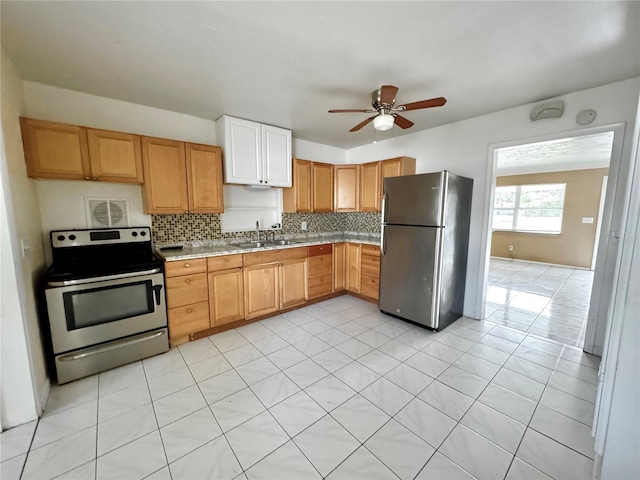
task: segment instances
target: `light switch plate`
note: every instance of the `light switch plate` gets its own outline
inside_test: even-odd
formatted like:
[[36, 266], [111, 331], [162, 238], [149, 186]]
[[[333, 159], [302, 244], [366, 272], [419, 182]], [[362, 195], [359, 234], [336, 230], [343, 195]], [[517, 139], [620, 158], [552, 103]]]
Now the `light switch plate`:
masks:
[[582, 217], [582, 223], [585, 224], [593, 224], [594, 222], [594, 217]]

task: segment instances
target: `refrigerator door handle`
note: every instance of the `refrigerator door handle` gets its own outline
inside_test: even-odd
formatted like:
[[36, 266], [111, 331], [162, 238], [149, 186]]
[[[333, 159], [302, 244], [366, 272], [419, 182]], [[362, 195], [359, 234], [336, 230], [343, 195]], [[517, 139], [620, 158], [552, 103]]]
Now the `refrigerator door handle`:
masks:
[[388, 193], [386, 190], [383, 194], [382, 203], [382, 209], [381, 207], [382, 213], [382, 221], [383, 223], [387, 221], [387, 212]]
[[386, 250], [386, 245], [385, 241], [386, 229], [384, 225], [382, 226], [381, 245], [381, 256], [385, 256]]

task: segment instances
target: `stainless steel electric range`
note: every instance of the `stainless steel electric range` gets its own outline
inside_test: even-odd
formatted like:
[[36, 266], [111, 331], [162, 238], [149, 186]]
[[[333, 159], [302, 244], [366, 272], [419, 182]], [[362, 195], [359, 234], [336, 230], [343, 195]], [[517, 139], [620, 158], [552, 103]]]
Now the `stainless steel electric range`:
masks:
[[46, 275], [45, 294], [56, 374], [60, 384], [167, 351], [169, 347], [163, 269], [163, 262], [153, 254], [150, 227], [133, 227], [129, 228], [85, 230], [51, 231], [53, 263]]

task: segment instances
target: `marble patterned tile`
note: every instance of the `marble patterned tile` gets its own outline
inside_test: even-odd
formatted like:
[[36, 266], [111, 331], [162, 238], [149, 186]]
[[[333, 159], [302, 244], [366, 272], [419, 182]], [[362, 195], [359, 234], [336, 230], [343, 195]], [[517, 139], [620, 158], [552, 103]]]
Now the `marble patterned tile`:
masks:
[[310, 386], [304, 390], [319, 405], [328, 412], [333, 410], [356, 394], [356, 392], [336, 377], [332, 375], [330, 375]]
[[145, 480], [172, 480], [170, 471], [169, 466], [165, 466], [145, 478]]
[[491, 382], [478, 398], [479, 401], [508, 416], [524, 424], [528, 424], [533, 414], [537, 404], [528, 399], [496, 385]]
[[450, 347], [436, 341], [431, 343], [422, 349], [422, 353], [423, 352], [444, 362], [450, 364], [456, 361], [463, 353], [463, 352], [455, 348]]
[[151, 399], [148, 387], [146, 383], [128, 388], [100, 398], [98, 405], [98, 422], [100, 423], [130, 411], [145, 404], [151, 403]]
[[316, 469], [323, 477], [327, 475], [340, 464], [353, 452], [360, 446], [359, 442], [335, 420], [329, 414], [315, 423], [293, 439], [297, 446], [310, 461]]
[[333, 328], [318, 335], [316, 337], [332, 346], [338, 345], [352, 338], [351, 336], [341, 331], [336, 328]]
[[156, 377], [148, 381], [149, 388], [153, 401], [176, 392], [193, 385], [195, 381], [188, 368], [184, 367], [162, 376]]
[[593, 384], [555, 370], [548, 381], [548, 386], [552, 387], [585, 400], [591, 403], [596, 403], [597, 386]]
[[487, 385], [488, 381], [478, 376], [461, 369], [454, 366], [451, 366], [438, 377], [438, 381], [455, 389], [473, 398], [477, 398]]
[[24, 453], [13, 457], [0, 463], [0, 477], [4, 480], [20, 480], [27, 455], [28, 454]]
[[290, 345], [284, 340], [280, 337], [276, 335], [272, 335], [254, 342], [253, 344], [262, 354], [267, 355], [277, 351]]
[[198, 386], [208, 404], [212, 404], [246, 388], [247, 386], [243, 379], [233, 370], [231, 370], [215, 376], [199, 383]]
[[220, 436], [169, 465], [172, 480], [213, 479], [232, 479], [242, 474], [242, 468], [238, 462], [227, 440], [224, 436]]
[[515, 330], [510, 329], [500, 325], [497, 325], [488, 333], [492, 336], [502, 338], [511, 342], [519, 344], [526, 338], [526, 334]]
[[223, 354], [227, 360], [232, 366], [236, 368], [259, 358], [263, 355], [263, 354], [252, 345], [250, 344], [239, 347], [233, 350], [228, 351]]
[[440, 445], [453, 429], [457, 423], [453, 419], [421, 400], [417, 398], [412, 401], [393, 418], [397, 421], [431, 445], [433, 447], [437, 449]]
[[512, 460], [513, 455], [463, 425], [457, 425], [438, 450], [477, 478], [501, 480], [505, 477]]
[[542, 384], [546, 384], [551, 376], [552, 370], [519, 357], [511, 356], [504, 365], [504, 368], [518, 374], [536, 381]]
[[365, 343], [353, 338], [340, 344], [335, 347], [336, 348], [355, 360], [363, 356], [373, 350], [373, 348]]
[[3, 462], [11, 458], [27, 453], [29, 450], [37, 424], [37, 421], [32, 421], [19, 426], [14, 427], [8, 430], [3, 431], [0, 435], [0, 462]]
[[401, 362], [403, 362], [418, 352], [418, 350], [397, 340], [392, 340], [378, 347], [378, 350], [385, 353]]
[[591, 403], [574, 396], [547, 386], [540, 400], [540, 404], [565, 415], [589, 426], [592, 426], [594, 410], [594, 404]]
[[487, 361], [496, 365], [501, 366], [508, 360], [509, 354], [506, 353], [487, 346], [486, 345], [476, 344], [467, 351], [467, 354]]
[[597, 370], [599, 367], [602, 358], [587, 353], [580, 350], [582, 349], [565, 347], [561, 355], [562, 359], [583, 365]]
[[515, 457], [505, 479], [506, 480], [553, 480], [551, 478], [520, 459]]
[[52, 415], [42, 418], [38, 423], [31, 447], [32, 449], [36, 449], [70, 435], [95, 425], [97, 421], [97, 411], [98, 401], [95, 400], [90, 402], [84, 403]]
[[461, 420], [460, 423], [514, 455], [526, 430], [526, 426], [495, 410], [479, 402], [475, 402], [472, 406]]
[[410, 366], [431, 377], [436, 378], [446, 370], [451, 365], [445, 362], [420, 351], [405, 361], [405, 364]]
[[158, 426], [152, 405], [146, 404], [118, 417], [113, 418], [98, 425], [97, 455], [101, 456], [124, 445], [148, 434], [158, 429]]
[[452, 365], [475, 375], [489, 381], [493, 379], [493, 378], [500, 369], [500, 367], [494, 364], [473, 356], [464, 354]]
[[177, 347], [173, 347], [167, 352], [151, 357], [144, 359], [142, 362], [147, 379], [151, 379], [186, 367], [187, 365]]
[[221, 427], [224, 433], [247, 421], [265, 410], [264, 406], [249, 388], [240, 391], [210, 405], [211, 410]]
[[278, 373], [252, 385], [250, 387], [253, 392], [264, 405], [268, 408], [270, 408], [286, 398], [287, 398], [301, 390], [301, 389], [282, 372]]
[[206, 401], [197, 385], [194, 385], [185, 389], [157, 400], [153, 404], [157, 421], [160, 428], [188, 415], [207, 406]]
[[374, 348], [378, 348], [383, 345], [391, 341], [391, 339], [381, 333], [377, 332], [373, 330], [368, 330], [356, 336], [356, 340], [357, 339], [365, 343]]
[[415, 396], [383, 377], [377, 380], [360, 392], [360, 394], [387, 414], [393, 416], [415, 397]]
[[81, 379], [62, 385], [52, 385], [50, 391], [46, 404], [43, 416], [47, 416], [78, 405], [94, 400], [98, 399], [98, 389], [99, 375], [95, 375]]
[[333, 374], [339, 379], [354, 390], [359, 391], [363, 389], [372, 383], [380, 377], [380, 375], [361, 364], [357, 362], [353, 362], [334, 372]]
[[509, 340], [496, 336], [492, 335], [491, 332], [489, 334], [484, 336], [477, 344], [485, 345], [508, 354], [512, 354], [514, 350], [518, 347], [519, 343], [513, 342]]
[[189, 369], [196, 382], [202, 382], [202, 381], [220, 374], [221, 373], [231, 370], [233, 368], [231, 365], [223, 355], [217, 355], [189, 365]]
[[361, 363], [380, 375], [384, 375], [400, 364], [400, 361], [378, 350], [374, 350], [357, 359], [359, 363]]
[[437, 333], [424, 329], [414, 329], [412, 330], [406, 331], [394, 338], [397, 341], [413, 348], [419, 350], [425, 347], [437, 339]]
[[123, 389], [140, 385], [146, 383], [146, 376], [141, 362], [136, 362], [103, 372], [98, 375], [99, 389], [98, 387], [99, 396], [102, 397]]
[[341, 368], [350, 363], [351, 363], [352, 359], [340, 351], [334, 348], [332, 348], [323, 351], [312, 357], [312, 360], [329, 372], [333, 372]]
[[281, 371], [266, 357], [261, 357], [257, 359], [236, 368], [236, 371], [248, 385], [251, 385], [267, 378]]
[[160, 429], [165, 452], [169, 463], [171, 463], [221, 435], [222, 432], [209, 408], [205, 407]]
[[417, 396], [430, 405], [436, 408], [447, 415], [456, 420], [460, 420], [474, 402], [474, 399], [438, 381], [434, 381]]
[[356, 395], [331, 412], [331, 416], [336, 420], [352, 435], [357, 438], [360, 442], [364, 442], [384, 424], [391, 418], [380, 409], [361, 395]]
[[482, 338], [486, 333], [462, 326], [462, 325], [455, 324], [449, 327], [449, 333], [466, 339], [471, 341], [476, 342]]
[[598, 380], [597, 369], [566, 360], [561, 358], [558, 362], [555, 368], [558, 371], [565, 374], [596, 385], [598, 384]]
[[396, 421], [392, 419], [375, 433], [364, 445], [371, 452], [403, 480], [413, 479], [423, 467], [435, 451], [433, 447]]
[[315, 479], [319, 480], [322, 478], [318, 472], [302, 453], [298, 447], [291, 441], [289, 441], [251, 467], [246, 473], [249, 480], [271, 480], [275, 479], [284, 480], [311, 480]]
[[550, 369], [553, 369], [558, 361], [558, 358], [555, 356], [527, 346], [523, 343], [514, 351], [513, 355], [524, 359]]
[[328, 372], [310, 359], [309, 359], [292, 366], [285, 370], [284, 373], [301, 388], [303, 389], [328, 375]]
[[278, 422], [292, 438], [326, 415], [326, 413], [306, 392], [299, 392], [277, 404], [269, 410]]
[[226, 436], [242, 468], [246, 470], [288, 441], [289, 437], [287, 434], [269, 412], [266, 411], [228, 432]]
[[516, 455], [520, 459], [553, 478], [564, 479], [590, 478], [592, 473], [592, 467], [593, 463], [590, 459], [543, 435], [530, 428], [526, 432]]
[[385, 375], [384, 377], [399, 386], [413, 395], [417, 395], [429, 385], [434, 379], [427, 375], [406, 364], [402, 363]]
[[288, 343], [293, 344], [297, 343], [305, 339], [313, 337], [312, 334], [303, 329], [298, 326], [292, 328], [278, 334], [281, 338], [288, 342]]
[[311, 357], [331, 348], [331, 346], [325, 342], [316, 337], [312, 336], [302, 340], [299, 342], [294, 343], [294, 347], [301, 351], [304, 354], [309, 357]]
[[436, 343], [440, 343], [464, 352], [468, 349], [475, 344], [475, 342], [453, 334], [454, 333], [446, 333], [440, 336], [436, 341]]
[[248, 345], [249, 341], [235, 330], [230, 330], [225, 332], [213, 335], [208, 337], [211, 342], [215, 345], [218, 350], [222, 353], [236, 349], [240, 347]]
[[236, 331], [241, 335], [245, 337], [249, 342], [253, 343], [255, 342], [273, 335], [272, 331], [264, 326], [261, 322], [255, 322], [257, 323], [252, 323], [236, 328]]
[[312, 321], [300, 326], [304, 330], [305, 330], [313, 335], [316, 335], [321, 333], [334, 327], [326, 323], [321, 320], [316, 319]]
[[37, 478], [42, 479], [50, 479], [60, 475], [88, 462], [95, 458], [96, 450], [96, 427], [94, 426], [37, 449], [31, 450], [28, 455], [24, 468], [22, 478], [27, 479]]
[[63, 474], [57, 477], [56, 476], [56, 480], [95, 480], [96, 470], [96, 459], [89, 462]]
[[220, 355], [219, 351], [208, 338], [203, 338], [198, 340], [193, 341], [177, 346], [180, 352], [187, 365], [191, 365], [202, 361], [212, 357]]
[[270, 354], [266, 356], [277, 366], [282, 370], [284, 370], [290, 367], [307, 359], [307, 356], [292, 346], [289, 346]]
[[436, 452], [427, 463], [415, 479], [418, 480], [475, 480], [475, 478], [459, 466], [440, 453]]
[[545, 385], [505, 369], [503, 369], [493, 378], [492, 383], [515, 393], [535, 402], [538, 402], [545, 388]]
[[594, 439], [591, 435], [591, 428], [586, 425], [545, 407], [539, 404], [529, 426], [535, 430], [580, 453], [588, 457], [593, 460], [595, 456], [594, 447]]
[[342, 480], [346, 479], [355, 480], [397, 480], [397, 476], [385, 465], [373, 455], [370, 451], [363, 447], [360, 447], [343, 462], [330, 474], [326, 478], [329, 480]]

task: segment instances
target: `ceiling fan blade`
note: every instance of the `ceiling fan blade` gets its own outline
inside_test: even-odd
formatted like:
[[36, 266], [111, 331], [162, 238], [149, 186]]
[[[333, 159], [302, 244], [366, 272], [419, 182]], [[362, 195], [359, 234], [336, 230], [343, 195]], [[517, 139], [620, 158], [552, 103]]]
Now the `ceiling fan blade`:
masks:
[[397, 106], [396, 109], [399, 111], [407, 111], [421, 109], [425, 108], [438, 107], [445, 105], [447, 100], [443, 97], [439, 97], [420, 101]]
[[398, 91], [398, 87], [390, 85], [384, 85], [381, 87], [380, 98], [380, 103], [392, 105], [394, 103], [395, 97]]
[[368, 109], [332, 109], [334, 110], [329, 110], [328, 113], [372, 113], [376, 111], [374, 110]]
[[415, 124], [403, 116], [397, 114], [393, 114], [394, 119], [394, 123], [400, 127], [400, 128], [405, 129], [412, 127]]
[[375, 115], [363, 121], [348, 131], [353, 132], [354, 132], [359, 130], [366, 125], [372, 121], [378, 115]]

